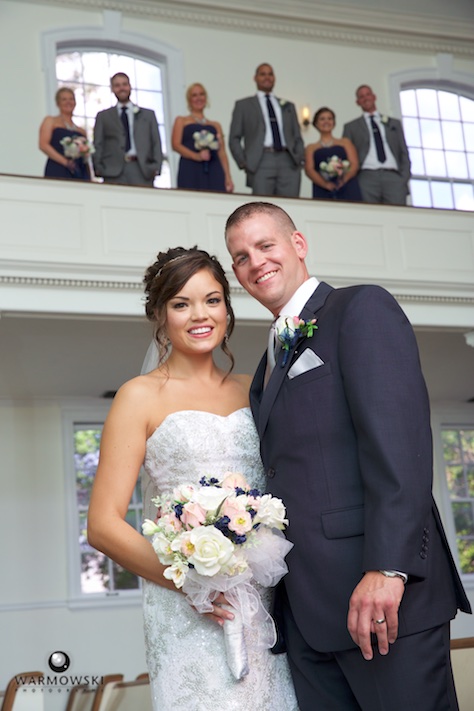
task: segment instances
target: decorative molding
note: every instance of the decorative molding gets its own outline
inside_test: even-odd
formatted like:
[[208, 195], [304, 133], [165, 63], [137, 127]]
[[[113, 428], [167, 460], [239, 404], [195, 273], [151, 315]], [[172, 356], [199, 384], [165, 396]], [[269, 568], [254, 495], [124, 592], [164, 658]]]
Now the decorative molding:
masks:
[[130, 16], [238, 32], [275, 36], [310, 41], [347, 44], [366, 47], [433, 53], [450, 53], [460, 57], [474, 57], [473, 23], [440, 16], [425, 17], [417, 14], [399, 13], [349, 6], [336, 6], [326, 3], [281, 3], [276, 7], [258, 0], [241, 4], [240, 8], [230, 7], [223, 0], [205, 3], [175, 0], [53, 0], [30, 0], [30, 2], [87, 9], [117, 11]]
[[[0, 285], [20, 285], [51, 288], [115, 290], [142, 291], [143, 287], [141, 281], [134, 282], [115, 280], [87, 279], [23, 276], [19, 275], [13, 276], [0, 274]], [[402, 302], [433, 304], [457, 305], [470, 306], [474, 305], [474, 297], [438, 294], [434, 295], [430, 294], [397, 293], [391, 290], [392, 294], [397, 301]], [[246, 296], [246, 290], [239, 285], [231, 284], [230, 293], [235, 296]], [[429, 289], [435, 288], [437, 284], [428, 284]], [[329, 279], [333, 284], [341, 279]], [[231, 280], [233, 275], [228, 275]], [[450, 291], [453, 285], [449, 285]]]

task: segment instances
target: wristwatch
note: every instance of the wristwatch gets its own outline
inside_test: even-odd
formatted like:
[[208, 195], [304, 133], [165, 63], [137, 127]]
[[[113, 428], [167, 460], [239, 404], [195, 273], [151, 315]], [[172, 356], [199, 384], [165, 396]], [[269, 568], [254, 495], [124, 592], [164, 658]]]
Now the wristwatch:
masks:
[[405, 584], [406, 584], [408, 579], [408, 575], [404, 573], [398, 571], [384, 570], [380, 570], [378, 571], [386, 577], [392, 578], [396, 577], [400, 578], [403, 582]]

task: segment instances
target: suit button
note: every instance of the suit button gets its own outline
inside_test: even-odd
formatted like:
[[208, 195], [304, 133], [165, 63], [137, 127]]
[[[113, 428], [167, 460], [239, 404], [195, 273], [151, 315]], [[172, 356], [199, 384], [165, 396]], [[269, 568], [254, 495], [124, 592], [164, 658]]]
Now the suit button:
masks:
[[274, 477], [276, 473], [275, 469], [271, 468], [270, 467], [267, 471], [267, 476], [268, 478], [272, 478]]
[[425, 551], [421, 551], [420, 554], [419, 554], [422, 559], [426, 559], [427, 557], [427, 553]]

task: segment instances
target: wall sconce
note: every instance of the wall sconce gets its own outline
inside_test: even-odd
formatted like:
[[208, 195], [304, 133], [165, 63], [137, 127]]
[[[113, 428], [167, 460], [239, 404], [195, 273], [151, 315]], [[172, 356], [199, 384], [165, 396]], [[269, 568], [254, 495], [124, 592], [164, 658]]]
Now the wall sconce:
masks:
[[307, 129], [310, 124], [310, 109], [308, 105], [304, 105], [301, 111], [301, 122], [304, 129]]

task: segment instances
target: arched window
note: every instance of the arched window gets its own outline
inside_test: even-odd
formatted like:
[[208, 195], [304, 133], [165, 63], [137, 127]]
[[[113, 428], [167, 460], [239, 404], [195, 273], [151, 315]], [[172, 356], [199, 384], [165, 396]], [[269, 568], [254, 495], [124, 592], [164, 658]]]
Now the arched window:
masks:
[[74, 89], [77, 102], [75, 116], [77, 123], [86, 129], [89, 139], [93, 141], [93, 129], [97, 112], [116, 104], [116, 99], [110, 88], [110, 77], [117, 72], [123, 72], [129, 76], [132, 89], [131, 100], [137, 105], [154, 110], [159, 127], [164, 157], [161, 174], [155, 178], [154, 187], [171, 188], [171, 177], [169, 161], [169, 143], [164, 108], [163, 83], [162, 75], [165, 70], [161, 65], [129, 55], [84, 49], [71, 51], [61, 49], [56, 56], [56, 73], [58, 85]]
[[466, 210], [474, 210], [474, 100], [455, 91], [426, 86], [411, 87], [400, 90], [400, 101], [405, 135], [410, 154], [412, 175], [411, 184], [412, 203], [414, 206]]
[[70, 85], [75, 89], [77, 104], [75, 115], [91, 137], [97, 112], [117, 102], [110, 90], [110, 77], [119, 70], [129, 75], [133, 90], [131, 98], [133, 102], [154, 110], [158, 121], [165, 157], [162, 173], [157, 179], [156, 185], [163, 187], [174, 185], [177, 163], [176, 155], [170, 149], [170, 134], [173, 117], [185, 113], [185, 92], [183, 64], [181, 51], [155, 38], [122, 30], [121, 12], [105, 10], [103, 14], [103, 25], [95, 27], [71, 27], [47, 31], [42, 34], [42, 63], [45, 73], [45, 85], [48, 113], [55, 114], [54, 95], [59, 85]]
[[401, 71], [390, 76], [390, 89], [392, 105], [402, 119], [411, 160], [411, 201], [414, 206], [474, 211], [474, 75], [454, 69], [452, 55], [439, 53], [435, 59], [435, 66]]

